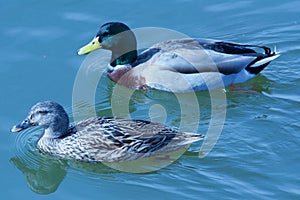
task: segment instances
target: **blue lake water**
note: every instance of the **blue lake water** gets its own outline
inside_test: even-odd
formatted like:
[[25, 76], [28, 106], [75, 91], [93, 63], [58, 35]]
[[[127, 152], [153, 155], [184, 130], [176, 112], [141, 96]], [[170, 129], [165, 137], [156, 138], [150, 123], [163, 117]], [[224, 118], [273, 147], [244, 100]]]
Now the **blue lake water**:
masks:
[[[62, 1], [13, 0], [0, 3], [0, 38], [1, 42], [0, 55], [1, 93], [0, 116], [0, 164], [1, 180], [1, 199], [166, 199], [300, 199], [300, 156], [299, 152], [300, 138], [300, 72], [299, 68], [300, 62], [300, 1], [232, 1], [177, 0], [173, 1], [76, 1], [68, 0]], [[175, 30], [192, 37], [200, 37], [275, 47], [282, 55], [270, 64], [260, 75], [245, 83], [226, 88], [227, 114], [222, 133], [216, 145], [210, 153], [203, 158], [199, 158], [197, 152], [203, 143], [197, 142], [174, 163], [158, 171], [141, 174], [121, 172], [100, 164], [94, 165], [77, 162], [58, 160], [39, 153], [34, 145], [39, 136], [40, 128], [16, 134], [9, 133], [10, 128], [25, 117], [31, 106], [39, 101], [51, 99], [61, 103], [72, 114], [72, 93], [76, 75], [85, 57], [77, 56], [77, 49], [88, 42], [94, 35], [100, 25], [109, 21], [122, 21], [132, 28], [151, 27], [161, 27]], [[129, 104], [129, 111], [134, 118], [163, 120], [168, 125], [177, 126], [182, 118], [176, 97], [171, 93], [155, 91], [146, 92], [135, 91]], [[198, 92], [196, 95], [201, 116], [190, 121], [184, 126], [200, 133], [205, 133], [208, 128], [211, 113], [210, 108], [211, 104], [208, 92]], [[110, 99], [114, 85], [105, 75], [97, 85], [96, 100], [97, 115], [105, 116], [112, 114]], [[164, 107], [167, 116], [156, 114], [155, 110]], [[197, 130], [192, 129], [198, 126]]]

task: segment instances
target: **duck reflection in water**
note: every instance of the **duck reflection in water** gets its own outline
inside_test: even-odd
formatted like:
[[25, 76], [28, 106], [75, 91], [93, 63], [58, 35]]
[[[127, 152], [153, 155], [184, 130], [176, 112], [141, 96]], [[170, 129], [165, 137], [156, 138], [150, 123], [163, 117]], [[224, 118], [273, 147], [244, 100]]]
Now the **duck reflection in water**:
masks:
[[49, 194], [53, 193], [57, 190], [61, 183], [64, 179], [67, 173], [69, 168], [74, 168], [88, 172], [92, 172], [96, 177], [107, 179], [106, 174], [110, 174], [119, 172], [102, 164], [90, 164], [77, 161], [73, 161], [71, 162], [66, 160], [55, 158], [46, 154], [42, 154], [37, 151], [29, 150], [23, 154], [27, 157], [16, 156], [10, 159], [10, 162], [16, 166], [24, 175], [26, 179], [28, 187], [34, 192], [38, 194]]
[[66, 161], [57, 159], [52, 159], [48, 156], [40, 154], [34, 151], [28, 151], [27, 153], [30, 157], [34, 158], [35, 163], [29, 162], [28, 159], [16, 156], [16, 157], [11, 158], [11, 162], [23, 173], [26, 179], [28, 185], [31, 190], [36, 193], [41, 194], [49, 194], [55, 192], [64, 178], [67, 173], [68, 165]]

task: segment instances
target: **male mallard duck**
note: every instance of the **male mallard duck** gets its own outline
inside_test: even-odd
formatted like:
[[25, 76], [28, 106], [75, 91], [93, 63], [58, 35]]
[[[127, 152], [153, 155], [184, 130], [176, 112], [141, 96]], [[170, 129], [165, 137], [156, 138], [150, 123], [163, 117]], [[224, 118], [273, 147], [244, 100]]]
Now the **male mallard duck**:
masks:
[[[172, 40], [158, 43], [138, 55], [137, 50], [137, 43], [135, 35], [125, 24], [118, 22], [110, 22], [101, 26], [100, 29], [92, 41], [77, 51], [79, 55], [87, 54], [99, 48], [111, 50], [112, 54], [107, 73], [110, 79], [122, 85], [138, 89], [153, 88], [176, 92], [182, 92], [197, 91], [211, 89], [215, 89], [222, 86], [218, 77], [221, 77], [225, 86], [246, 81], [252, 78], [265, 68], [270, 62], [279, 56], [276, 52], [272, 52], [270, 48], [263, 46], [236, 44], [227, 42], [205, 39], [192, 39], [192, 38]], [[263, 52], [256, 51], [260, 48]]]
[[69, 118], [63, 107], [57, 103], [49, 101], [40, 102], [33, 106], [30, 111], [28, 117], [19, 124], [14, 126], [10, 132], [19, 132], [27, 128], [34, 126], [40, 126], [45, 129], [37, 144], [38, 149], [44, 152], [55, 156], [89, 162], [115, 162], [132, 160], [152, 156], [163, 155], [178, 150], [191, 143], [202, 139], [203, 135], [177, 131], [170, 127], [158, 123], [141, 120], [132, 120], [116, 118], [96, 117], [90, 118], [79, 122], [69, 127]]

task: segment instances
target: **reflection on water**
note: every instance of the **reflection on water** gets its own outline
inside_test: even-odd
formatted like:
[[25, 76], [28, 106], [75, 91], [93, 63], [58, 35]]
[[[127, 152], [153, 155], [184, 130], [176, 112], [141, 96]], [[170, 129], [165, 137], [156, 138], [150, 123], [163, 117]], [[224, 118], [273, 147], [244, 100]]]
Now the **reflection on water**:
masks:
[[55, 192], [67, 173], [68, 165], [66, 161], [57, 159], [45, 154], [39, 153], [35, 146], [36, 143], [40, 136], [42, 130], [37, 128], [33, 128], [16, 135], [15, 140], [16, 156], [10, 159], [11, 163], [13, 163], [24, 175], [26, 179], [28, 185], [31, 190], [39, 194], [47, 194]]
[[20, 157], [14, 157], [10, 160], [24, 175], [26, 179], [28, 185], [31, 190], [36, 193], [41, 194], [49, 194], [55, 192], [58, 187], [66, 175], [68, 166], [66, 162], [61, 160], [53, 159], [49, 158], [49, 156], [44, 156], [34, 151], [28, 153], [37, 158], [38, 156], [39, 163], [35, 163], [35, 165], [31, 165], [24, 159]]
[[[11, 163], [12, 163], [22, 172], [26, 179], [28, 185], [30, 189], [34, 192], [38, 194], [49, 194], [55, 192], [65, 177], [67, 173], [69, 168], [76, 168], [76, 170], [79, 174], [79, 170], [100, 174], [109, 174], [116, 173], [119, 172], [106, 166], [102, 164], [97, 164], [85, 163], [77, 161], [69, 161], [56, 158], [49, 155], [43, 154], [36, 151], [29, 150], [24, 154], [29, 157], [24, 157], [16, 156], [10, 159]], [[28, 162], [28, 160], [33, 160], [36, 162]]]

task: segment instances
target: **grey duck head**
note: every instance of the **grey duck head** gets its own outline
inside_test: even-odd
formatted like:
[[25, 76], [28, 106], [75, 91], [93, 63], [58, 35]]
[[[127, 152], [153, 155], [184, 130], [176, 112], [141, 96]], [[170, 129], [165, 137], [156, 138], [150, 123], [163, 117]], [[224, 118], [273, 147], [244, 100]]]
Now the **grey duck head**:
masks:
[[45, 102], [40, 102], [34, 105], [31, 109], [27, 117], [20, 123], [14, 126], [11, 130], [11, 132], [19, 132], [33, 126], [40, 126], [44, 128], [45, 130], [43, 137], [53, 138], [57, 138], [61, 137], [65, 134], [67, 133], [69, 126], [69, 119], [67, 114], [63, 108], [62, 106], [55, 102], [51, 101], [43, 101]]

